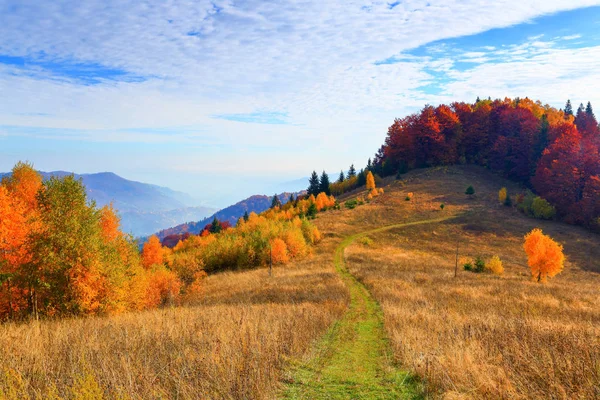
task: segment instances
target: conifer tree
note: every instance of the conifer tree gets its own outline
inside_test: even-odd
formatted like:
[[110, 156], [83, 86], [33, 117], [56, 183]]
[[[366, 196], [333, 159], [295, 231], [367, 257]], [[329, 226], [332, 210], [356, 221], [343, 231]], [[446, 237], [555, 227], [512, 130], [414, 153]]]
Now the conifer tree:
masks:
[[307, 190], [307, 192], [308, 196], [312, 195], [317, 196], [319, 192], [320, 187], [320, 183], [318, 175], [315, 170], [313, 171], [310, 178], [309, 179], [309, 186]]
[[272, 199], [271, 207], [269, 208], [281, 207], [282, 204], [280, 200], [276, 194], [275, 194]]
[[215, 216], [211, 224], [209, 231], [214, 234], [221, 232], [222, 228], [220, 221], [218, 220], [216, 216]]
[[591, 102], [588, 101], [585, 111], [588, 116], [595, 119], [595, 115], [594, 115], [592, 107]]
[[249, 219], [249, 215], [247, 210], [246, 210], [243, 216], [244, 221], [246, 221], [246, 223]]
[[362, 186], [366, 184], [366, 174], [364, 170], [362, 169], [361, 169], [357, 176], [357, 186]]
[[567, 116], [572, 116], [573, 114], [573, 110], [572, 105], [570, 101], [571, 100], [567, 100], [564, 111], [566, 117]]
[[356, 176], [356, 170], [353, 164], [350, 167], [347, 175], [348, 179]]
[[366, 170], [368, 171], [372, 171], [373, 166], [372, 163], [371, 159], [369, 158], [367, 163]]
[[290, 194], [288, 201], [289, 203], [293, 204], [295, 200], [294, 198], [294, 194], [292, 194], [294, 193]]
[[344, 182], [345, 178], [344, 173], [345, 172], [341, 171], [338, 179], [338, 183], [340, 183]]
[[325, 171], [323, 171], [320, 179], [319, 192], [319, 193], [323, 192], [327, 194], [329, 197], [330, 193], [330, 183], [329, 178]]

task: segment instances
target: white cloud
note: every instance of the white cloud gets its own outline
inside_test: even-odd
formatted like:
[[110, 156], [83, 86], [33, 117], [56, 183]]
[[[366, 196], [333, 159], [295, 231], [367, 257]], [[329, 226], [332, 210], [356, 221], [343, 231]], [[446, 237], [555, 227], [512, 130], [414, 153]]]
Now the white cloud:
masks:
[[[574, 56], [578, 62], [598, 64], [597, 50], [589, 50], [587, 62], [579, 52], [560, 53], [541, 37], [533, 38], [527, 45], [511, 48], [482, 47], [482, 51], [447, 56], [448, 45], [429, 45], [428, 49], [445, 55], [438, 58], [404, 56], [397, 63], [377, 66], [373, 63], [427, 43], [526, 22], [538, 16], [600, 3], [590, 0], [568, 2], [543, 0], [486, 2], [453, 0], [405, 1], [390, 10], [386, 1], [289, 1], [171, 0], [167, 1], [115, 0], [66, 1], [6, 0], [0, 3], [0, 55], [34, 58], [60, 63], [66, 61], [98, 64], [148, 78], [142, 82], [109, 81], [88, 87], [73, 79], [52, 77], [48, 71], [35, 66], [24, 74], [17, 67], [0, 66], [0, 125], [71, 130], [87, 141], [165, 143], [228, 145], [249, 150], [227, 158], [227, 150], [211, 149], [211, 163], [242, 172], [249, 163], [257, 171], [268, 171], [270, 159], [254, 154], [251, 146], [269, 146], [287, 156], [277, 161], [290, 163], [289, 172], [325, 167], [334, 170], [352, 162], [360, 164], [379, 147], [392, 120], [429, 102], [474, 98], [478, 94], [505, 96], [513, 89], [551, 101], [580, 89], [592, 99], [599, 91], [592, 92], [587, 78], [576, 71], [574, 61], [557, 56]], [[258, 110], [285, 113], [292, 125], [261, 125], [211, 119], [211, 115], [250, 114]], [[450, 75], [456, 81], [444, 87], [443, 95], [428, 95], [417, 89], [434, 79], [425, 69]], [[476, 68], [463, 72], [454, 69], [456, 60], [473, 62]], [[284, 152], [292, 145], [304, 161], [292, 164], [292, 156]], [[185, 168], [195, 171], [204, 171], [197, 160], [190, 159]], [[512, 64], [489, 64], [490, 56], [503, 57]], [[551, 93], [548, 87], [565, 93]], [[55, 137], [63, 139], [71, 137], [64, 134]], [[155, 133], [158, 128], [170, 134]], [[545, 85], [536, 91], [535, 84]]]

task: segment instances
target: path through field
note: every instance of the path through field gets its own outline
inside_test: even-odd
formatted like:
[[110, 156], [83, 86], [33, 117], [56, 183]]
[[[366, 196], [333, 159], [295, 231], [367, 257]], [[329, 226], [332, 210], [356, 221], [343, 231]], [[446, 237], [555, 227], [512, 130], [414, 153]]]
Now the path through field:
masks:
[[309, 360], [295, 366], [292, 375], [292, 379], [287, 383], [282, 398], [287, 399], [386, 399], [419, 398], [418, 382], [406, 371], [394, 367], [392, 352], [384, 331], [382, 310], [365, 286], [356, 279], [346, 268], [344, 258], [344, 250], [357, 239], [368, 235], [401, 227], [440, 222], [454, 217], [447, 217], [386, 226], [352, 235], [344, 239], [336, 249], [334, 260], [335, 267], [349, 289], [351, 298], [348, 311], [317, 344], [315, 355]]

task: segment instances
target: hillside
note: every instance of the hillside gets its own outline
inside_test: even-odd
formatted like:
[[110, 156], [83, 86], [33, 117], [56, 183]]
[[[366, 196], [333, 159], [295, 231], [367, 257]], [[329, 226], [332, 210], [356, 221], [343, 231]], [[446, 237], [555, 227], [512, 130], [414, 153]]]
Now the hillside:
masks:
[[[107, 317], [0, 326], [0, 346], [10, 350], [0, 354], [0, 364], [12, 372], [0, 380], [0, 391], [12, 386], [19, 393], [47, 393], [48, 382], [54, 382], [59, 393], [81, 393], [90, 385], [108, 396], [170, 397], [174, 393], [183, 398], [439, 398], [595, 398], [600, 375], [600, 304], [597, 294], [600, 287], [600, 257], [599, 236], [581, 227], [531, 218], [498, 202], [498, 189], [505, 186], [512, 196], [524, 188], [476, 166], [459, 166], [412, 170], [399, 180], [389, 177], [382, 182], [385, 192], [364, 205], [319, 213], [314, 221], [324, 236], [311, 258], [275, 268], [272, 277], [265, 268], [209, 275], [203, 282], [203, 297], [175, 308]], [[531, 281], [523, 246], [523, 235], [538, 226], [563, 245], [567, 258], [564, 271], [544, 285]], [[486, 262], [494, 254], [502, 259], [505, 271], [502, 276], [458, 270], [458, 277], [454, 277], [457, 242], [460, 264], [480, 255]], [[340, 203], [366, 194], [363, 188], [339, 198]], [[473, 196], [464, 195], [469, 184], [476, 188]]]
[[[161, 230], [156, 234], [161, 240], [170, 235], [180, 235], [186, 233], [196, 234], [200, 233], [207, 224], [213, 221], [215, 217], [221, 221], [227, 221], [234, 227], [238, 220], [247, 212], [260, 213], [270, 208], [272, 201], [272, 196], [260, 195], [254, 195], [219, 211], [210, 216], [198, 221], [192, 222], [188, 222], [169, 228]], [[287, 202], [293, 193], [285, 192], [277, 195], [283, 205]]]
[[[165, 187], [128, 180], [110, 172], [88, 174], [74, 174], [77, 179], [81, 178], [86, 188], [88, 197], [96, 202], [99, 207], [107, 205], [112, 202], [122, 219], [123, 230], [136, 236], [146, 235], [166, 227], [175, 225], [186, 221], [204, 218], [214, 212], [214, 208], [198, 205], [199, 201], [184, 193], [172, 190]], [[51, 176], [60, 177], [71, 175], [72, 173], [64, 171], [40, 172], [43, 178], [48, 180]], [[1, 173], [0, 178], [9, 173]]]

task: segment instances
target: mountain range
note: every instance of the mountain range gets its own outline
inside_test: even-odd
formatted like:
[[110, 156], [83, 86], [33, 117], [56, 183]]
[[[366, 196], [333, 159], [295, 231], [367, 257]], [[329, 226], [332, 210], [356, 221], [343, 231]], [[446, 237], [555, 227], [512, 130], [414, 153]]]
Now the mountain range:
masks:
[[[173, 226], [191, 220], [199, 220], [214, 213], [216, 209], [211, 207], [200, 205], [198, 200], [185, 193], [172, 190], [168, 188], [155, 185], [128, 180], [110, 172], [87, 174], [73, 174], [76, 178], [81, 179], [86, 188], [88, 197], [96, 202], [98, 208], [112, 203], [120, 216], [123, 231], [136, 236], [142, 236], [147, 235], [169, 226]], [[71, 172], [62, 171], [40, 172], [44, 180], [48, 179], [52, 176], [61, 177], [71, 175]], [[1, 178], [10, 173], [0, 173]]]

